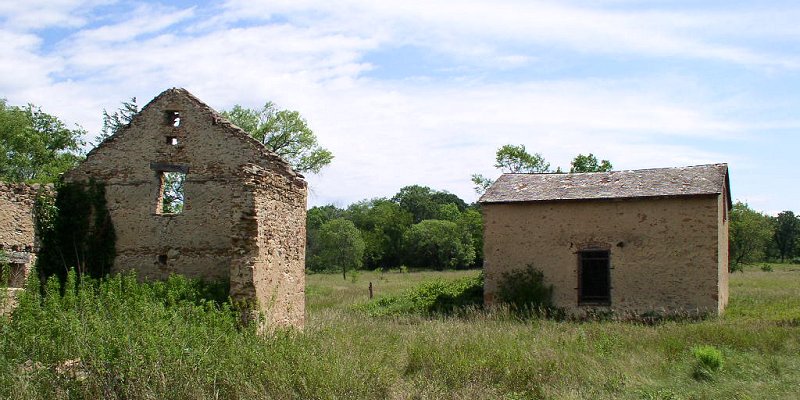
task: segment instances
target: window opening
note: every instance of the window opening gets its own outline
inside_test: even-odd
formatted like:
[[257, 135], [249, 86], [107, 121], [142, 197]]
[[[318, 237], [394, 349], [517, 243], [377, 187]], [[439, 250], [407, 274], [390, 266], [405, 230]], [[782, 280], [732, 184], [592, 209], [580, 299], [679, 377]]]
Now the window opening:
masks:
[[579, 261], [580, 265], [579, 278], [579, 302], [593, 304], [610, 304], [610, 252], [606, 250], [588, 250], [579, 252]]
[[179, 127], [181, 122], [180, 112], [172, 110], [173, 111], [166, 111], [166, 116], [167, 124], [172, 126], [175, 127]]
[[184, 187], [186, 174], [182, 172], [160, 172], [160, 203], [161, 213], [168, 214], [175, 214], [183, 212], [185, 199], [184, 192]]
[[20, 263], [9, 263], [8, 287], [15, 288], [22, 288], [24, 285], [26, 280], [25, 277], [26, 264]]
[[159, 264], [162, 265], [166, 265], [167, 263], [167, 255], [165, 254], [159, 254], [157, 258]]
[[167, 137], [166, 143], [169, 145], [176, 146], [178, 143], [178, 138], [174, 136], [171, 136]]

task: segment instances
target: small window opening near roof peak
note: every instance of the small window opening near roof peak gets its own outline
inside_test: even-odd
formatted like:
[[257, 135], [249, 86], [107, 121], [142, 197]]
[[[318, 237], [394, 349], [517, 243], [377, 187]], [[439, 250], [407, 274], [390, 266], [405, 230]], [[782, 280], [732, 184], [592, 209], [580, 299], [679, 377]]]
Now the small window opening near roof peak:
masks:
[[166, 142], [168, 145], [175, 146], [179, 144], [179, 141], [177, 137], [173, 136], [168, 136], [166, 140]]
[[181, 124], [181, 116], [180, 111], [174, 110], [169, 110], [165, 112], [166, 116], [166, 121], [167, 125], [170, 125], [174, 127], [179, 127]]

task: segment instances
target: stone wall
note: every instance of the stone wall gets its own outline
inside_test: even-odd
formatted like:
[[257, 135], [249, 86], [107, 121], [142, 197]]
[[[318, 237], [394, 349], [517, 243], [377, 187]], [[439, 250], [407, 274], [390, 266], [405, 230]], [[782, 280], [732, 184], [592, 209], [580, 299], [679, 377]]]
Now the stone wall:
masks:
[[37, 194], [40, 190], [47, 188], [39, 185], [15, 184], [0, 182], [0, 248], [8, 258], [12, 267], [9, 287], [21, 287], [31, 270], [35, 262], [35, 256], [38, 249], [38, 243], [35, 236], [34, 207]]
[[[94, 179], [105, 184], [107, 205], [116, 233], [116, 254], [113, 271], [134, 270], [144, 279], [162, 279], [173, 273], [208, 279], [230, 279], [232, 296], [237, 301], [256, 304], [267, 317], [265, 322], [301, 327], [303, 322], [303, 274], [306, 183], [288, 164], [183, 89], [170, 89], [155, 98], [136, 115], [130, 124], [89, 153], [85, 161], [65, 177], [70, 181], [85, 181]], [[163, 172], [185, 172], [183, 212], [165, 214], [162, 205]]]
[[717, 313], [722, 311], [727, 301], [727, 222], [722, 221], [725, 200], [718, 196], [705, 196], [644, 199], [484, 204], [485, 269], [486, 273], [485, 297], [488, 303], [493, 304], [502, 272], [532, 264], [544, 272], [546, 281], [554, 285], [555, 304], [577, 314], [585, 313], [590, 307], [578, 305], [578, 252], [590, 248], [610, 249], [611, 309], [636, 313], [651, 311], [695, 311]]

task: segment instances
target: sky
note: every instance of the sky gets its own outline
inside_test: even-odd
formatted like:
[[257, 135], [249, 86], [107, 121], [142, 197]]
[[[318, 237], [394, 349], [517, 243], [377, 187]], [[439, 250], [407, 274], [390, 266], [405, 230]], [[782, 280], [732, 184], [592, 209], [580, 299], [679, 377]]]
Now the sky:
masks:
[[103, 109], [113, 111], [133, 96], [141, 106], [167, 88], [184, 87], [216, 110], [230, 109], [235, 104], [257, 109], [270, 100], [282, 108], [301, 111], [322, 145], [334, 152], [334, 162], [319, 173], [309, 175], [309, 206], [331, 204], [342, 207], [366, 198], [391, 197], [403, 186], [417, 184], [451, 192], [470, 202], [477, 200], [470, 177], [474, 172], [496, 178], [495, 151], [504, 144], [524, 144], [529, 151], [539, 153], [554, 167], [568, 168], [575, 155], [592, 153], [613, 163], [615, 169], [671, 167], [725, 162], [730, 166], [732, 197], [770, 215], [786, 209], [800, 213], [796, 155], [800, 149], [800, 5], [794, 1], [674, 1], [662, 0], [484, 1], [238, 0], [216, 1], [0, 0], [0, 97], [15, 105], [35, 104], [72, 126], [79, 124], [93, 136], [100, 132]]

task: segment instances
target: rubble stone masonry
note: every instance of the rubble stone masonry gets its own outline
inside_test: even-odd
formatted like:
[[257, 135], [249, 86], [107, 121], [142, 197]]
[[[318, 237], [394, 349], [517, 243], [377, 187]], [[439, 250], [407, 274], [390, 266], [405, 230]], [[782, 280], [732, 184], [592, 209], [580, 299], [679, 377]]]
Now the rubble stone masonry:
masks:
[[[286, 162], [183, 89], [170, 89], [157, 96], [136, 115], [128, 126], [106, 140], [90, 153], [82, 164], [65, 176], [68, 181], [86, 181], [93, 179], [105, 184], [107, 206], [116, 231], [116, 257], [113, 268], [115, 272], [134, 269], [142, 279], [164, 279], [172, 273], [207, 279], [229, 279], [231, 295], [235, 301], [257, 305], [266, 327], [285, 326], [303, 327], [304, 317], [304, 279], [306, 182]], [[162, 207], [162, 188], [166, 171], [185, 173], [183, 212], [166, 214]]]
[[9, 286], [14, 287], [22, 287], [35, 261], [35, 257], [38, 247], [35, 235], [34, 208], [37, 193], [43, 188], [39, 185], [17, 184], [0, 182], [0, 248], [8, 258], [8, 262], [12, 265]]

